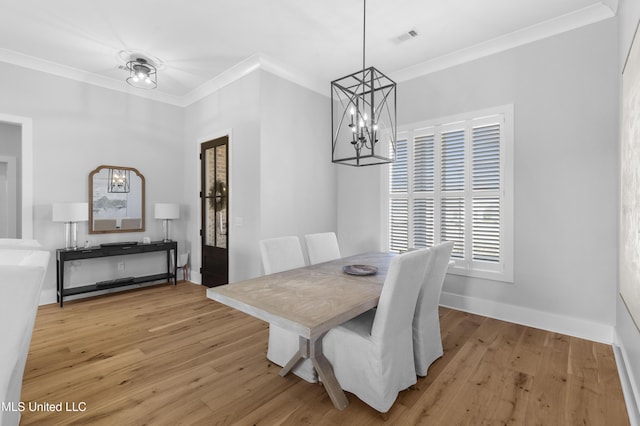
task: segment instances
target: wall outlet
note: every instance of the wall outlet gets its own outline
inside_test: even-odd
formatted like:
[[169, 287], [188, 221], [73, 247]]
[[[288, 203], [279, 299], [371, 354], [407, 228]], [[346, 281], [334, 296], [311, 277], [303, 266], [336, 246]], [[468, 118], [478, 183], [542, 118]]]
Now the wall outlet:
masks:
[[123, 272], [121, 271], [125, 271], [125, 262], [123, 261], [119, 262], [118, 261], [117, 267], [118, 271]]

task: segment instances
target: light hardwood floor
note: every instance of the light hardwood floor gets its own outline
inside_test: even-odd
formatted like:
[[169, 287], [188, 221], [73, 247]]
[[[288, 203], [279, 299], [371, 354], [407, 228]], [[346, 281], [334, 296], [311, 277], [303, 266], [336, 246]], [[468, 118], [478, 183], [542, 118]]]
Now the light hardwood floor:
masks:
[[[25, 372], [22, 400], [26, 405], [21, 424], [94, 424], [117, 425], [235, 424], [392, 425], [518, 424], [535, 425], [629, 425], [611, 346], [601, 344], [448, 309], [440, 309], [444, 356], [430, 367], [428, 376], [401, 394], [390, 411], [384, 417], [347, 392], [350, 404], [345, 411], [335, 410], [323, 388], [292, 376], [278, 377], [279, 368], [265, 359], [269, 325], [206, 298], [204, 287], [183, 282], [175, 286], [165, 285], [65, 303], [63, 310], [56, 305], [40, 306]], [[30, 411], [29, 403], [63, 403], [63, 412]]]

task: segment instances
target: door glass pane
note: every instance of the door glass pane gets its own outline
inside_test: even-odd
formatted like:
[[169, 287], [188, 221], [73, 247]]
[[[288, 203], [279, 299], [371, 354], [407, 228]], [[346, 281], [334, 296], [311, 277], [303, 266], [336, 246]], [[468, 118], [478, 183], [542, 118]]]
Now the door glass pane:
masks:
[[226, 145], [221, 145], [206, 150], [205, 159], [205, 180], [206, 190], [205, 199], [206, 203], [205, 210], [205, 245], [221, 248], [227, 248], [227, 152]]
[[226, 145], [222, 145], [215, 148], [216, 166], [215, 201], [215, 208], [216, 216], [215, 220], [216, 224], [215, 230], [216, 236], [216, 247], [223, 248], [227, 248], [227, 174]]
[[215, 149], [209, 149], [205, 151], [205, 217], [205, 244], [209, 246], [215, 246], [215, 200], [214, 196], [215, 192]]

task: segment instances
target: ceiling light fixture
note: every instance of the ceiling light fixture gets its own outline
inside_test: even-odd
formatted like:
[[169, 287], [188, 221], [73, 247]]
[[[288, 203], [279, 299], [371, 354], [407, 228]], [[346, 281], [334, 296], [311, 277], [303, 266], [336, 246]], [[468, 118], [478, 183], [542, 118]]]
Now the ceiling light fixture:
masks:
[[362, 70], [331, 82], [332, 136], [332, 163], [356, 166], [363, 166], [390, 163], [395, 160], [396, 122], [396, 83], [374, 67], [366, 68], [365, 58], [366, 38], [366, 0], [364, 1]]
[[157, 87], [157, 67], [145, 58], [138, 57], [127, 62], [126, 67], [130, 74], [128, 78], [126, 79], [127, 83], [136, 88], [153, 89]]

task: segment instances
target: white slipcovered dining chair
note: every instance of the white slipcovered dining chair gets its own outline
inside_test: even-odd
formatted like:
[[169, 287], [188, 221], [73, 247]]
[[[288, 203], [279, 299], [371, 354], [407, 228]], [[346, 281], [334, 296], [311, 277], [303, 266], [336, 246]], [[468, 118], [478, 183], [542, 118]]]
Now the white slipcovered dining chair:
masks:
[[322, 233], [308, 234], [304, 236], [310, 263], [312, 265], [338, 259], [341, 257], [337, 238], [334, 232], [326, 232]]
[[402, 254], [392, 259], [382, 290], [377, 309], [373, 309], [329, 331], [324, 337], [322, 342], [324, 354], [331, 364], [336, 378], [343, 390], [350, 391], [367, 404], [383, 413], [388, 411], [396, 399], [399, 392], [416, 383], [412, 344], [412, 323], [417, 299], [430, 255], [430, 249], [423, 249]]
[[305, 266], [304, 258], [298, 236], [288, 236], [261, 240], [259, 243], [264, 270], [266, 274], [270, 274]]
[[[259, 242], [264, 270], [266, 274], [270, 274], [305, 266], [304, 258], [298, 237], [290, 236], [263, 240]], [[299, 335], [274, 324], [270, 324], [267, 357], [271, 362], [282, 367], [297, 353], [299, 346]], [[317, 375], [310, 359], [306, 359], [296, 365], [292, 372], [308, 382], [314, 383], [318, 382]]]
[[20, 401], [24, 370], [28, 354], [40, 297], [41, 290], [50, 256], [49, 252], [38, 250], [28, 250], [22, 249], [0, 249], [0, 333], [2, 340], [0, 347], [0, 401], [9, 408], [5, 410], [0, 410], [0, 425], [19, 425], [20, 413], [17, 408]]
[[423, 283], [420, 290], [413, 320], [413, 345], [415, 368], [416, 374], [422, 377], [426, 376], [428, 367], [437, 359], [443, 355], [443, 350], [440, 330], [438, 306], [444, 280], [448, 267], [454, 242], [445, 242], [432, 248]]

